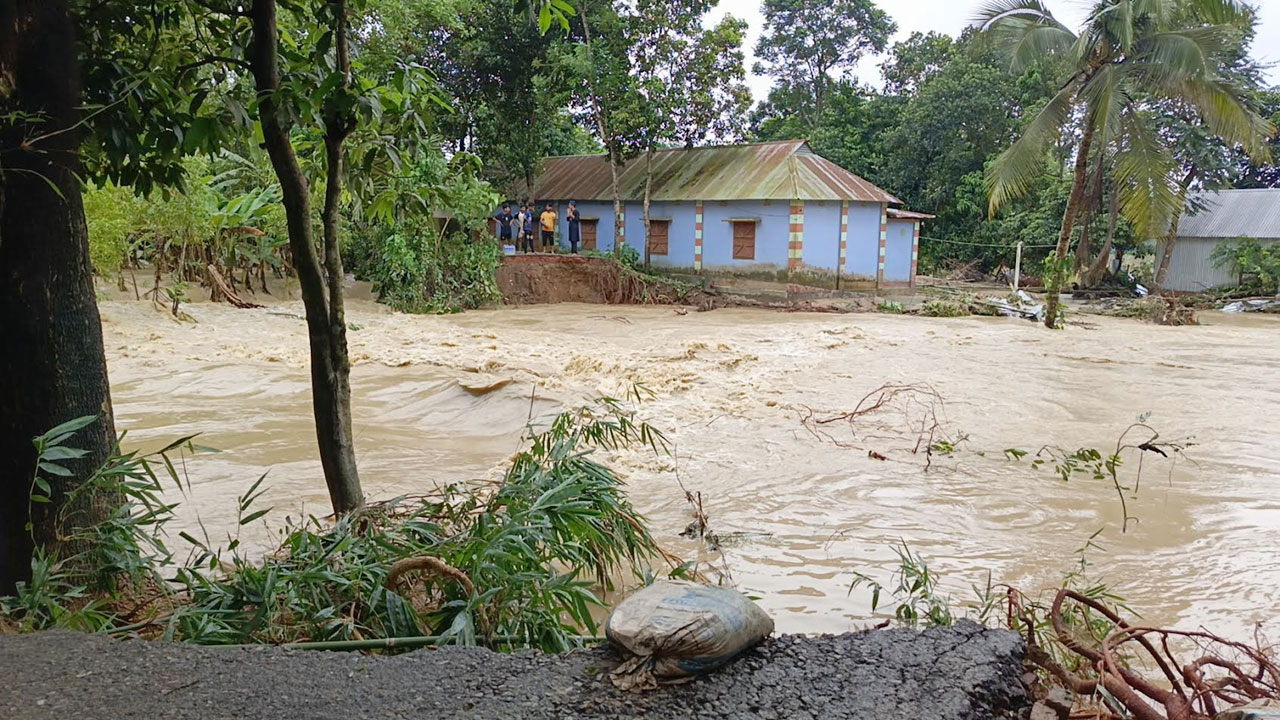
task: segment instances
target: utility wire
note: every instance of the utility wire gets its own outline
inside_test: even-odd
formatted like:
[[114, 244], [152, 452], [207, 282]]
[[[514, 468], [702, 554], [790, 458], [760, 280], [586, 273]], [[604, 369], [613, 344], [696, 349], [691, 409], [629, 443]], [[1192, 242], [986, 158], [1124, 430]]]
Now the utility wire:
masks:
[[[991, 243], [978, 243], [935, 238], [921, 236], [920, 239], [929, 241], [976, 247], [988, 247], [1008, 249], [1011, 250], [1016, 249], [1016, 244], [1010, 245]], [[1024, 244], [1023, 249], [1036, 248], [1055, 248], [1057, 244]]]

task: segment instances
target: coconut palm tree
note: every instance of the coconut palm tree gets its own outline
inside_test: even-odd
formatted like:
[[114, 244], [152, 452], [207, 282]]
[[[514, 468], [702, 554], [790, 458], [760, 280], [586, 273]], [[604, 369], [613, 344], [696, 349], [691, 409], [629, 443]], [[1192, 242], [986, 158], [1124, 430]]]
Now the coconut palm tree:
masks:
[[1046, 325], [1054, 328], [1058, 312], [1058, 290], [1064, 281], [1072, 232], [1084, 199], [1090, 161], [1111, 162], [1121, 212], [1142, 236], [1149, 237], [1170, 226], [1186, 199], [1175, 178], [1176, 164], [1168, 145], [1148, 120], [1151, 109], [1160, 101], [1181, 103], [1216, 135], [1256, 156], [1263, 155], [1275, 128], [1247, 106], [1245, 88], [1222, 72], [1223, 60], [1253, 23], [1250, 9], [1232, 0], [1097, 0], [1083, 27], [1074, 33], [1055, 18], [1041, 0], [989, 0], [974, 23], [1006, 50], [1016, 73], [1034, 64], [1061, 69], [1061, 88], [1025, 128], [1020, 138], [991, 164], [986, 177], [992, 215], [1006, 202], [1027, 192], [1044, 171], [1048, 150], [1068, 129], [1077, 137], [1073, 184], [1057, 242], [1056, 263], [1045, 282], [1048, 290]]

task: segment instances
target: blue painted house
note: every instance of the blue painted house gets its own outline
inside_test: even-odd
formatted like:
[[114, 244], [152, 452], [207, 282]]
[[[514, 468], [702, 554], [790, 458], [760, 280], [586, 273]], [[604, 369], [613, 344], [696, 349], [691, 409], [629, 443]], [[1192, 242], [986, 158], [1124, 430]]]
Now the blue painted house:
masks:
[[568, 235], [564, 212], [568, 200], [575, 200], [581, 213], [583, 248], [611, 251], [619, 239], [637, 249], [643, 258], [647, 240], [652, 265], [683, 272], [742, 275], [852, 289], [914, 286], [920, 222], [933, 216], [904, 210], [896, 197], [814, 153], [805, 141], [795, 140], [742, 145], [664, 150], [654, 154], [650, 209], [651, 234], [645, 238], [642, 207], [646, 162], [635, 159], [624, 168], [619, 181], [624, 202], [622, 238], [615, 238], [610, 167], [605, 155], [548, 157], [529, 195], [539, 208], [551, 201], [559, 215], [561, 244]]

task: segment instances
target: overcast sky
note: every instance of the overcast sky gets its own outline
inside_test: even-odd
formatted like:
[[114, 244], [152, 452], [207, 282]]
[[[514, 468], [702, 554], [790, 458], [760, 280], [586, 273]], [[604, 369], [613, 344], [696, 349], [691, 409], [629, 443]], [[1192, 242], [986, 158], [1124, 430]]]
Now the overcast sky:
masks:
[[[936, 31], [956, 36], [967, 26], [981, 1], [977, 0], [878, 0], [878, 4], [897, 22], [898, 31], [890, 43], [904, 39], [914, 32]], [[751, 68], [754, 62], [754, 48], [760, 36], [763, 24], [759, 0], [720, 0], [719, 5], [708, 17], [708, 24], [713, 24], [727, 12], [749, 23], [746, 47], [748, 82], [756, 100], [765, 99], [771, 86], [771, 78], [751, 75]], [[1251, 0], [1251, 4], [1259, 9], [1260, 19], [1258, 34], [1251, 49], [1254, 57], [1268, 65], [1267, 81], [1272, 85], [1280, 85], [1280, 0]], [[1048, 0], [1049, 7], [1060, 20], [1074, 29], [1082, 22], [1092, 1], [1087, 0]], [[880, 57], [870, 57], [863, 60], [857, 73], [860, 82], [881, 86]]]

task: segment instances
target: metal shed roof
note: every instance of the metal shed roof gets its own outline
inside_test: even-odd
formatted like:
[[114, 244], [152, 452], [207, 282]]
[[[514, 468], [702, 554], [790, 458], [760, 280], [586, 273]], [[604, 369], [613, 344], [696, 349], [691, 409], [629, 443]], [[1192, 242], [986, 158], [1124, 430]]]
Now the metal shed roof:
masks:
[[[654, 154], [651, 199], [655, 201], [788, 200], [846, 200], [900, 204], [898, 199], [869, 182], [814, 153], [802, 139], [741, 145], [662, 150]], [[612, 201], [610, 167], [605, 155], [547, 157], [531, 192], [533, 198]], [[646, 161], [641, 157], [632, 160], [623, 168], [619, 183], [623, 200], [638, 201], [643, 199]]]
[[1190, 238], [1214, 238], [1231, 239], [1243, 237], [1262, 239], [1280, 239], [1280, 189], [1233, 189], [1193, 195], [1189, 204], [1200, 209], [1185, 217], [1179, 223], [1178, 236]]

